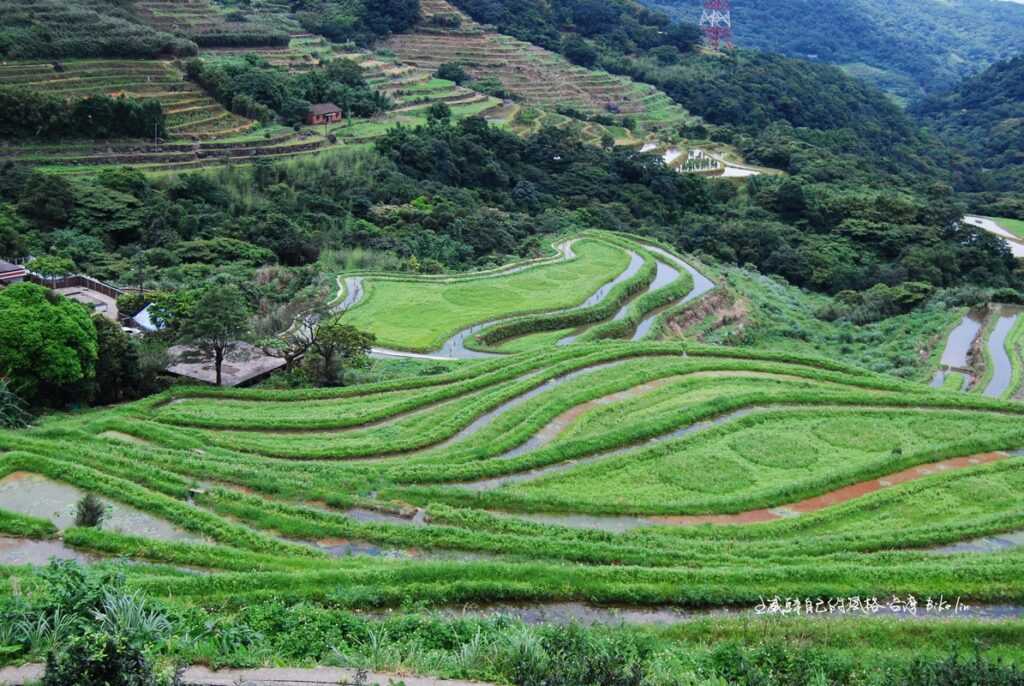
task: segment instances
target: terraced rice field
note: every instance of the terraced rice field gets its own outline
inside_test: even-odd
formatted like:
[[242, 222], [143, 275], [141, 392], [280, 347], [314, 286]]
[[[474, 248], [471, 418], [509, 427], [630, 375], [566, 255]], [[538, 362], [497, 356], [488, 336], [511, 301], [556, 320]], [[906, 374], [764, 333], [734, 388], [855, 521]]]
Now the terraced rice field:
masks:
[[[611, 316], [594, 321], [568, 345], [557, 345], [566, 328], [551, 312], [500, 321], [528, 321], [531, 335], [548, 334], [525, 352], [459, 362], [447, 371], [352, 387], [286, 391], [180, 387], [133, 405], [47, 419], [31, 430], [0, 434], [0, 564], [39, 559], [41, 550], [93, 563], [113, 555], [187, 568], [127, 567], [129, 585], [179, 603], [235, 608], [272, 599], [373, 610], [399, 606], [409, 596], [432, 608], [501, 607], [525, 616], [657, 617], [680, 623], [716, 607], [747, 613], [764, 597], [960, 597], [976, 609], [962, 616], [1020, 616], [1024, 602], [1019, 531], [1024, 531], [1024, 404], [935, 389], [818, 358], [673, 342], [587, 341], [588, 333], [612, 325], [617, 336], [663, 308], [685, 307], [713, 287], [685, 257], [641, 240], [595, 233], [562, 239], [548, 256], [442, 284], [425, 279], [398, 283], [413, 294], [427, 285], [450, 296], [451, 310], [435, 306], [418, 320], [442, 332], [488, 313], [470, 311], [472, 286], [540, 284], [557, 269], [570, 288], [597, 289], [574, 313], [604, 306]], [[62, 514], [81, 491], [92, 491], [126, 513], [117, 528], [69, 529]], [[32, 497], [2, 497], [32, 483]]]
[[[127, 141], [24, 146], [10, 145], [0, 148], [0, 156], [60, 173], [85, 173], [109, 166], [130, 165], [151, 173], [200, 168], [220, 164], [247, 164], [259, 159], [277, 160], [316, 153], [331, 146], [321, 127], [307, 127], [298, 132], [284, 127], [256, 127], [254, 122], [233, 114], [191, 82], [170, 62], [154, 61], [84, 60], [66, 62], [58, 73], [50, 63], [8, 63], [0, 66], [0, 84], [49, 89], [51, 93], [71, 97], [120, 94], [141, 99], [159, 99], [168, 117], [168, 140], [159, 142]], [[495, 112], [500, 116], [502, 102], [433, 77], [428, 73], [383, 60], [367, 52], [346, 53], [316, 37], [295, 36], [289, 49], [214, 49], [203, 52], [210, 57], [252, 52], [294, 70], [314, 69], [321, 60], [349, 56], [364, 65], [368, 79], [395, 102], [395, 110], [382, 117], [334, 127], [331, 132], [348, 144], [371, 142], [397, 123], [412, 125], [425, 123], [427, 110], [435, 102], [448, 102], [456, 118]]]
[[[330, 145], [325, 133], [333, 134], [342, 144], [368, 144], [397, 124], [424, 125], [429, 108], [437, 102], [447, 103], [456, 119], [479, 115], [522, 136], [550, 127], [577, 130], [583, 139], [596, 145], [609, 136], [620, 145], [641, 146], [641, 137], [677, 127], [692, 117], [654, 88], [572, 66], [559, 56], [505, 36], [486, 32], [466, 18], [461, 30], [438, 30], [428, 24], [431, 14], [457, 11], [445, 2], [427, 3], [424, 10], [428, 20], [417, 32], [395, 37], [376, 52], [350, 50], [300, 30], [277, 5], [262, 3], [247, 10], [250, 22], [227, 22], [224, 15], [203, 0], [138, 2], [140, 12], [157, 28], [193, 37], [231, 30], [270, 31], [291, 35], [287, 45], [255, 45], [243, 47], [203, 47], [202, 56], [209, 58], [255, 54], [278, 67], [294, 71], [314, 70], [330, 60], [347, 57], [362, 65], [367, 81], [395, 103], [386, 115], [336, 126], [325, 132], [321, 127], [307, 127], [297, 133], [280, 127], [259, 128], [251, 121], [231, 113], [184, 76], [174, 63], [162, 61], [79, 60], [66, 62], [60, 72], [49, 63], [8, 63], [0, 66], [0, 84], [39, 88], [71, 98], [100, 94], [159, 99], [168, 116], [168, 141], [56, 145], [6, 146], [2, 156], [58, 173], [89, 173], [105, 167], [131, 165], [147, 172], [163, 172], [315, 154]], [[463, 61], [477, 77], [497, 76], [520, 100], [504, 101], [432, 76], [439, 65], [448, 61]], [[637, 124], [635, 131], [580, 120], [552, 111], [558, 105], [570, 105], [584, 112], [630, 116]]]
[[195, 168], [224, 163], [246, 163], [258, 158], [277, 159], [316, 152], [326, 146], [325, 138], [311, 131], [296, 132], [282, 127], [254, 128], [254, 122], [230, 113], [190, 81], [170, 62], [157, 61], [80, 60], [64, 62], [62, 71], [56, 71], [50, 63], [10, 63], [0, 66], [0, 85], [18, 85], [68, 97], [85, 97], [91, 95], [125, 95], [141, 99], [153, 98], [160, 101], [167, 115], [168, 141], [101, 141], [66, 144], [8, 145], [0, 148], [0, 157], [56, 171], [78, 173], [109, 166], [131, 165], [146, 171], [164, 171]]
[[[643, 130], [648, 132], [676, 128], [696, 119], [654, 87], [636, 83], [629, 79], [572, 65], [559, 55], [507, 36], [489, 31], [443, 0], [432, 0], [423, 4], [424, 23], [414, 32], [394, 36], [383, 44], [404, 63], [432, 71], [442, 64], [452, 62], [461, 63], [476, 79], [494, 77], [526, 105], [543, 107], [550, 112], [566, 104], [588, 114], [609, 114], [632, 117]], [[439, 28], [430, 23], [431, 16], [440, 15], [459, 16], [462, 25], [456, 29]]]
[[1021, 315], [1024, 310], [1020, 306], [994, 305], [986, 309], [968, 312], [950, 333], [941, 358], [941, 365], [932, 382], [932, 386], [973, 392], [990, 397], [1020, 399], [1024, 393], [1024, 319]]
[[214, 47], [206, 48], [201, 51], [201, 57], [206, 58], [228, 57], [244, 55], [256, 55], [275, 67], [286, 69], [293, 72], [310, 71], [333, 59], [336, 48], [326, 38], [306, 33], [297, 32], [292, 34], [288, 45], [279, 47]]
[[384, 274], [344, 274], [338, 278], [342, 289], [336, 306], [345, 312], [343, 320], [377, 335], [382, 352], [410, 351], [452, 358], [493, 356], [497, 348], [515, 338], [515, 350], [531, 349], [549, 342], [550, 332], [561, 332], [552, 342], [564, 346], [578, 341], [608, 338], [643, 338], [659, 331], [655, 327], [675, 303], [684, 304], [698, 280], [697, 294], [705, 293], [712, 285], [678, 257], [657, 246], [608, 233], [591, 231], [556, 242], [554, 255], [518, 267], [449, 277], [413, 277]]
[[[160, 529], [189, 535], [157, 538], [152, 529], [63, 530], [61, 545], [87, 561], [117, 555], [214, 572], [171, 576], [142, 567], [129, 570], [130, 584], [159, 596], [236, 607], [268, 596], [368, 609], [398, 605], [410, 593], [433, 607], [499, 603], [542, 608], [553, 602], [656, 608], [752, 607], [760, 596], [958, 595], [977, 603], [1012, 605], [1021, 602], [1020, 553], [997, 544], [962, 553], [948, 549], [1023, 529], [1020, 406], [930, 390], [817, 360], [657, 343], [594, 344], [465, 364], [454, 372], [365, 387], [298, 392], [188, 390], [110, 411], [50, 422], [28, 432], [0, 434], [0, 485], [31, 478], [56, 512], [70, 503], [61, 493], [87, 490], [166, 524]], [[0, 527], [7, 535], [36, 530], [0, 549], [7, 563], [48, 537], [37, 500], [5, 500]]]
[[264, 7], [257, 6], [257, 11], [247, 12], [245, 21], [232, 21], [227, 12], [207, 0], [139, 0], [133, 3], [134, 11], [142, 22], [158, 30], [183, 36], [195, 41], [202, 47], [223, 44], [223, 40], [215, 37], [231, 36], [230, 44], [245, 45], [246, 41], [238, 36], [247, 36], [250, 40], [249, 47], [262, 47], [271, 43], [270, 37], [285, 35], [300, 28], [280, 10], [287, 8], [274, 6]]
[[63, 63], [58, 71], [51, 62], [10, 62], [0, 66], [0, 85], [42, 91], [51, 95], [73, 98], [101, 95], [116, 96], [123, 95], [139, 99], [155, 99], [160, 101], [168, 117], [167, 126], [169, 135], [174, 138], [204, 140], [228, 137], [246, 131], [253, 122], [231, 114], [195, 85], [185, 80], [183, 74], [170, 62], [154, 60], [76, 60]]

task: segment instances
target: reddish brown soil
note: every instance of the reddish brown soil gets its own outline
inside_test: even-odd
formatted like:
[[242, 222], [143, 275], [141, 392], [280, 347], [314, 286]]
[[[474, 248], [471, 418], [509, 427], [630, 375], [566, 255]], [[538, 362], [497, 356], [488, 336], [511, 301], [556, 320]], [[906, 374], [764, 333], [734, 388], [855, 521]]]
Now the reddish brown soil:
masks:
[[684, 338], [690, 329], [702, 323], [709, 316], [713, 316], [714, 320], [710, 325], [711, 330], [738, 323], [740, 330], [744, 326], [748, 318], [748, 308], [746, 304], [725, 289], [720, 289], [708, 296], [701, 299], [669, 321], [669, 328], [675, 338]]
[[33, 473], [24, 471], [15, 471], [1, 478], [0, 479], [3, 483], [10, 483], [20, 481], [35, 476]]
[[1001, 451], [951, 459], [912, 468], [878, 479], [852, 485], [812, 498], [777, 508], [754, 510], [735, 514], [717, 515], [650, 517], [651, 522], [676, 526], [693, 526], [705, 524], [734, 525], [767, 522], [795, 515], [814, 512], [858, 498], [885, 488], [912, 481], [946, 471], [957, 470], [1007, 459], [1009, 455]]
[[666, 378], [653, 381], [581, 404], [570, 409], [555, 418], [535, 435], [545, 445], [561, 435], [574, 421], [587, 412], [601, 406], [639, 397], [665, 386], [676, 378]]

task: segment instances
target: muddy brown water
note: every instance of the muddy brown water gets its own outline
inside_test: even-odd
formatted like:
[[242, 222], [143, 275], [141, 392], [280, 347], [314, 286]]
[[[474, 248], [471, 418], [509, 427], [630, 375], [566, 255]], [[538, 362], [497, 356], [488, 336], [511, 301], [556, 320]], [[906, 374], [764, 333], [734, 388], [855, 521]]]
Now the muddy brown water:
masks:
[[[50, 520], [60, 531], [74, 526], [76, 504], [85, 494], [84, 490], [28, 472], [15, 472], [0, 480], [0, 508], [21, 514]], [[181, 541], [200, 542], [199, 538], [175, 526], [169, 522], [123, 504], [100, 498], [107, 507], [107, 516], [100, 528], [106, 530], [167, 541]]]
[[539, 449], [551, 443], [569, 428], [576, 419], [588, 412], [601, 406], [640, 397], [667, 385], [673, 379], [666, 378], [653, 381], [578, 405], [562, 413], [542, 428], [524, 443], [501, 455], [496, 459], [513, 459], [522, 455]]
[[[494, 515], [507, 518], [528, 520], [544, 524], [621, 533], [642, 527], [655, 526], [687, 527], [705, 525], [742, 525], [769, 522], [815, 512], [850, 501], [883, 489], [945, 472], [977, 466], [1020, 456], [1020, 453], [995, 452], [957, 458], [918, 466], [880, 478], [855, 484], [797, 502], [770, 508], [756, 509], [734, 514], [671, 516], [610, 516], [554, 513], [520, 513], [491, 511]], [[1016, 540], [1015, 536], [995, 537], [1007, 547], [1012, 547], [1010, 542]], [[980, 540], [975, 547], [982, 548], [987, 544]]]
[[[631, 359], [623, 359], [594, 365], [569, 372], [561, 376], [555, 377], [532, 389], [501, 404], [494, 409], [480, 416], [449, 439], [424, 449], [426, 451], [446, 448], [464, 441], [481, 430], [487, 427], [502, 415], [540, 395], [546, 393], [574, 380], [599, 371], [625, 364]], [[541, 372], [534, 372], [523, 379], [535, 376]], [[389, 456], [376, 455], [373, 459]]]

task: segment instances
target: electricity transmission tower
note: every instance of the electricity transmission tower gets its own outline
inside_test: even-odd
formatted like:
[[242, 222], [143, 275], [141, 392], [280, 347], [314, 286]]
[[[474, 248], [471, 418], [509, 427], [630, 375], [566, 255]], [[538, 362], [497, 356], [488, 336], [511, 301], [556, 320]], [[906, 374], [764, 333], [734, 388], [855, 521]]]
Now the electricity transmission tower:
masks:
[[731, 9], [729, 0], [704, 0], [703, 10], [700, 25], [704, 33], [707, 44], [712, 49], [717, 50], [723, 47], [732, 47], [732, 30]]

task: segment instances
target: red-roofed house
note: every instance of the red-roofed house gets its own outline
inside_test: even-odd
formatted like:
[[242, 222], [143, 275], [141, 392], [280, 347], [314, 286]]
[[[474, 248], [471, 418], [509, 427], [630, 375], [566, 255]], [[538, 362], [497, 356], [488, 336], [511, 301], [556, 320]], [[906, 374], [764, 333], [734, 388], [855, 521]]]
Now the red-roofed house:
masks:
[[23, 281], [27, 275], [27, 271], [24, 267], [16, 265], [0, 260], [0, 287]]
[[337, 106], [332, 103], [325, 103], [312, 105], [307, 116], [307, 124], [312, 125], [331, 123], [341, 121], [343, 114], [342, 110]]

